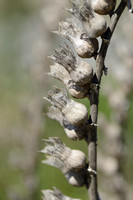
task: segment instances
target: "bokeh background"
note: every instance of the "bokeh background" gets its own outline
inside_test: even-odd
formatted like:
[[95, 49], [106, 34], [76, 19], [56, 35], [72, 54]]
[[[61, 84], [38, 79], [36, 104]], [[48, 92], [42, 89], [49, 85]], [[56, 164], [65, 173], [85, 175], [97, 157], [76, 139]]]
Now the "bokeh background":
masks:
[[[0, 0], [0, 200], [38, 200], [42, 198], [41, 190], [51, 188], [55, 186], [62, 191], [66, 195], [77, 198], [88, 199], [86, 188], [75, 188], [69, 185], [62, 174], [59, 170], [42, 164], [41, 161], [45, 157], [38, 152], [43, 148], [43, 143], [42, 139], [51, 136], [60, 137], [65, 144], [72, 148], [80, 149], [86, 153], [87, 149], [84, 141], [76, 142], [70, 141], [66, 136], [61, 126], [56, 122], [46, 117], [44, 113], [46, 113], [48, 105], [42, 98], [53, 85], [60, 85], [59, 82], [45, 75], [49, 70], [49, 66], [53, 62], [46, 57], [52, 54], [55, 48], [59, 48], [59, 44], [63, 43], [63, 39], [53, 34], [50, 30], [56, 30], [59, 22], [69, 15], [63, 9], [63, 7], [69, 7], [67, 0], [11, 0]], [[99, 184], [102, 197], [111, 197], [120, 192], [113, 190], [111, 181], [112, 173], [118, 173], [115, 167], [109, 171], [110, 167], [115, 162], [120, 168], [119, 172], [124, 180], [124, 194], [127, 193], [128, 199], [132, 199], [133, 175], [132, 171], [133, 167], [133, 150], [132, 146], [133, 140], [133, 60], [133, 16], [126, 9], [118, 25], [111, 42], [110, 48], [107, 55], [106, 62], [108, 69], [108, 76], [104, 76], [102, 83], [99, 109], [100, 109], [98, 141], [99, 162], [98, 160], [99, 172]], [[117, 145], [118, 151], [122, 152], [121, 162], [115, 155], [114, 150]], [[87, 99], [80, 101], [85, 104], [89, 111], [89, 104]], [[112, 142], [117, 134], [118, 133], [117, 141], [114, 146]], [[114, 159], [114, 162], [110, 160], [106, 166], [105, 164], [108, 157]], [[116, 179], [115, 184], [120, 185], [123, 181]], [[109, 156], [103, 153], [109, 152]], [[108, 171], [104, 175], [102, 171]], [[115, 148], [111, 151], [110, 146]]]

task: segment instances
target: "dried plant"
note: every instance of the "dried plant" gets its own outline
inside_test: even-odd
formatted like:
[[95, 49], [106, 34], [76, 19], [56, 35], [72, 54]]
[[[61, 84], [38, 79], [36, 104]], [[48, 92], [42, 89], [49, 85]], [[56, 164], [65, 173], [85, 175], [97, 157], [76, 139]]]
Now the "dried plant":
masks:
[[[66, 89], [53, 88], [53, 90], [49, 91], [48, 95], [45, 99], [49, 101], [52, 105], [47, 114], [49, 117], [58, 121], [64, 129], [69, 138], [75, 140], [85, 139], [88, 146], [88, 162], [84, 153], [78, 150], [72, 150], [64, 144], [62, 142], [59, 138], [52, 137], [47, 140], [44, 140], [46, 146], [41, 152], [47, 155], [43, 163], [59, 168], [62, 172], [70, 184], [77, 186], [81, 186], [86, 185], [89, 195], [89, 200], [99, 200], [100, 198], [98, 193], [97, 174], [97, 121], [98, 115], [99, 95], [102, 76], [104, 71], [106, 73], [105, 62], [106, 54], [114, 31], [118, 21], [126, 6], [127, 6], [129, 11], [132, 12], [131, 1], [121, 0], [117, 8], [115, 10], [116, 4], [116, 0], [101, 0], [93, 1], [89, 4], [86, 0], [76, 0], [71, 2], [72, 9], [66, 9], [73, 16], [65, 21], [59, 23], [59, 30], [54, 32], [69, 40], [72, 44], [79, 57], [86, 58], [94, 58], [95, 60], [96, 66], [92, 68], [89, 64], [83, 61], [73, 53], [70, 47], [66, 44], [55, 51], [54, 55], [51, 56], [55, 63], [50, 68], [50, 75], [60, 80], [66, 87]], [[48, 199], [47, 194], [50, 199], [72, 199], [65, 196], [57, 190], [53, 191], [47, 190], [43, 192], [44, 195], [43, 199]], [[88, 97], [90, 104], [90, 111], [89, 115], [86, 107], [82, 104], [70, 99], [67, 93], [67, 89], [71, 96], [78, 98]], [[108, 160], [112, 163], [114, 172], [118, 168], [118, 164], [115, 159], [110, 157], [104, 162], [108, 165]], [[106, 21], [102, 15], [108, 15], [110, 16], [110, 25], [108, 26]], [[101, 46], [96, 38], [100, 36], [101, 42]], [[105, 164], [105, 172], [109, 171], [111, 173], [113, 172], [108, 170], [107, 169]], [[116, 156], [120, 156], [116, 149]]]

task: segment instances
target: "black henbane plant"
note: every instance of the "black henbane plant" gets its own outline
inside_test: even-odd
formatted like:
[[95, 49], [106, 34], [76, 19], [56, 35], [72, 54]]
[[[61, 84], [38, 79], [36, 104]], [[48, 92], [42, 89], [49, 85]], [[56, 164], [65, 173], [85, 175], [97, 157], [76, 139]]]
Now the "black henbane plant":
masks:
[[[65, 85], [66, 89], [53, 88], [45, 99], [49, 101], [52, 105], [49, 109], [47, 116], [58, 121], [64, 129], [69, 138], [77, 141], [83, 139], [88, 143], [88, 163], [84, 153], [78, 150], [73, 150], [66, 146], [59, 138], [51, 137], [47, 140], [44, 140], [46, 146], [41, 152], [47, 155], [43, 163], [59, 168], [62, 172], [70, 184], [80, 187], [85, 185], [88, 189], [89, 197], [90, 200], [99, 200], [100, 198], [98, 193], [97, 176], [97, 126], [98, 110], [100, 86], [103, 73], [106, 73], [105, 60], [106, 55], [110, 42], [112, 36], [118, 21], [126, 6], [132, 14], [131, 0], [121, 0], [117, 8], [115, 8], [117, 4], [117, 0], [92, 0], [89, 2], [86, 0], [74, 0], [76, 1], [71, 1], [72, 9], [65, 9], [70, 12], [72, 16], [65, 21], [59, 22], [59, 30], [54, 32], [69, 40], [73, 46], [77, 55], [74, 54], [70, 47], [66, 44], [55, 51], [55, 53], [51, 57], [54, 61], [54, 65], [50, 66], [50, 75], [60, 80]], [[64, 196], [60, 191], [55, 188], [54, 191], [50, 190], [43, 190], [43, 200], [72, 200], [72, 198]], [[87, 109], [84, 105], [73, 100], [68, 97], [68, 93], [75, 98], [80, 99], [87, 97], [90, 102], [90, 113], [88, 113]], [[94, 57], [96, 66], [92, 66], [79, 58], [89, 58]], [[102, 15], [109, 15], [110, 19], [109, 27], [105, 19]], [[99, 48], [97, 37], [101, 37], [101, 44]]]

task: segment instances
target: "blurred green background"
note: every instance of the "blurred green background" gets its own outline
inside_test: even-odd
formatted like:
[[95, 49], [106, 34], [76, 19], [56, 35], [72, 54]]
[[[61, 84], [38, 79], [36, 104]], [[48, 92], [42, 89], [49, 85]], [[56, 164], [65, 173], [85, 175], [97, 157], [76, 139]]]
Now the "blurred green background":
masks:
[[[52, 86], [59, 83], [44, 75], [49, 71], [50, 60], [46, 57], [54, 52], [54, 48], [57, 48], [62, 41], [62, 39], [52, 34], [51, 31], [57, 29], [58, 21], [65, 18], [66, 14], [62, 8], [68, 5], [67, 0], [60, 1], [58, 0], [11, 0], [1, 0], [0, 3], [0, 97], [0, 185], [0, 200], [37, 200], [41, 199], [41, 190], [51, 188], [55, 186], [65, 194], [69, 196], [77, 198], [88, 199], [88, 195], [85, 187], [81, 188], [75, 188], [69, 185], [61, 172], [57, 169], [42, 164], [41, 161], [45, 157], [37, 152], [43, 148], [43, 143], [42, 139], [51, 136], [60, 137], [65, 144], [72, 148], [82, 149], [87, 154], [86, 144], [84, 141], [76, 142], [70, 141], [66, 136], [61, 126], [56, 122], [45, 117], [43, 113], [45, 113], [48, 105], [42, 98]], [[107, 66], [114, 67], [125, 65], [130, 65], [130, 71], [133, 66], [132, 58], [133, 56], [133, 38], [132, 34], [133, 30], [133, 17], [126, 11], [121, 20], [113, 37], [111, 46], [106, 60]], [[132, 123], [133, 113], [133, 94], [131, 94], [128, 100], [130, 103], [128, 114], [128, 120], [126, 124], [126, 132], [125, 137], [127, 153], [124, 165], [125, 177], [130, 189], [132, 188], [133, 176], [132, 170], [133, 168], [133, 150], [132, 146], [133, 136], [133, 127]], [[107, 97], [101, 94], [99, 108], [110, 120], [111, 116], [111, 108]], [[107, 79], [111, 80], [108, 84], [118, 84], [114, 80], [114, 75], [109, 68], [109, 76], [103, 78], [102, 86], [107, 83]], [[101, 130], [98, 135], [99, 143], [99, 149], [104, 136]], [[88, 99], [83, 99], [82, 102], [89, 108]], [[119, 50], [123, 48], [124, 56]], [[128, 63], [129, 59], [132, 62]], [[120, 71], [122, 69], [118, 67]]]

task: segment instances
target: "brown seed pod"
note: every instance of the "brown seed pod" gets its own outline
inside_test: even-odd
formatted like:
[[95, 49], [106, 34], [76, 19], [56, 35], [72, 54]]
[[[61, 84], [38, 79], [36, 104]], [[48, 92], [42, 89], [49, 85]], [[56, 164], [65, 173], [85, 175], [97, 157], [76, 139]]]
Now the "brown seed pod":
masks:
[[70, 18], [65, 22], [60, 22], [59, 25], [59, 30], [56, 32], [57, 34], [63, 36], [61, 37], [66, 37], [73, 45], [75, 49], [75, 50], [80, 57], [85, 58], [89, 58], [94, 56], [98, 50], [98, 43], [97, 39], [94, 38], [94, 39], [87, 37], [84, 39], [85, 38], [80, 36], [85, 32], [82, 31], [78, 25], [77, 20], [73, 19], [75, 18]]
[[71, 96], [75, 98], [80, 99], [84, 98], [88, 95], [90, 88], [90, 83], [83, 85], [83, 86], [76, 83], [72, 80], [70, 75], [68, 71], [61, 65], [57, 63], [53, 64], [55, 65], [50, 66], [50, 73], [47, 74], [55, 78], [56, 78], [62, 82], [63, 82]]
[[75, 56], [70, 47], [66, 44], [65, 45], [60, 47], [62, 48], [55, 50], [55, 54], [51, 57], [55, 60], [55, 62], [63, 66], [68, 71], [70, 75], [72, 80], [76, 83], [80, 85], [84, 85], [88, 83], [92, 80], [93, 76], [93, 69], [89, 63], [83, 61], [77, 57]]
[[115, 8], [116, 4], [116, 0], [91, 0], [91, 5], [93, 10], [97, 13], [101, 15], [104, 15], [111, 14], [111, 13]]
[[55, 88], [53, 90], [49, 91], [48, 96], [47, 98], [43, 98], [49, 101], [52, 105], [56, 107], [60, 110], [61, 110], [63, 114], [69, 123], [75, 126], [80, 126], [82, 124], [87, 122], [88, 118], [88, 113], [87, 109], [83, 104], [76, 102], [68, 97], [67, 92], [65, 89], [61, 89]]
[[84, 124], [81, 126], [74, 126], [68, 122], [64, 116], [63, 115], [61, 111], [57, 108], [53, 106], [51, 106], [48, 111], [47, 116], [54, 120], [58, 121], [64, 129], [65, 132], [68, 137], [73, 140], [77, 140], [75, 141], [83, 139], [87, 133], [87, 128], [86, 124]]
[[72, 9], [69, 10], [69, 12], [73, 14], [80, 22], [80, 27], [83, 31], [85, 34], [91, 38], [96, 38], [103, 35], [105, 32], [107, 28], [107, 25], [106, 21], [103, 16], [100, 15], [94, 12], [91, 7], [86, 1], [82, 0], [82, 1], [77, 0], [72, 3]]

